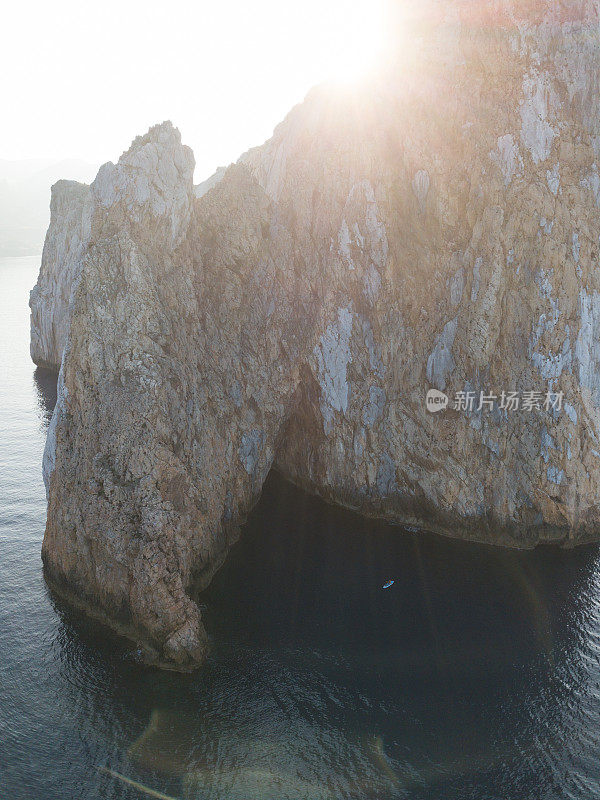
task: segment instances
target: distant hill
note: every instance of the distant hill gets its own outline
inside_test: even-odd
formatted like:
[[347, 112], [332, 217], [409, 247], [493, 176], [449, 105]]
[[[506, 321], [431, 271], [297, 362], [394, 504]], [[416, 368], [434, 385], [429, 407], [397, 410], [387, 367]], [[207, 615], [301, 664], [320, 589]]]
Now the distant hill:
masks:
[[75, 180], [88, 183], [93, 179], [97, 170], [96, 166], [81, 160], [71, 160], [33, 159], [13, 161], [0, 159], [0, 256], [29, 255], [40, 254], [49, 220], [50, 188], [56, 181], [62, 178]]

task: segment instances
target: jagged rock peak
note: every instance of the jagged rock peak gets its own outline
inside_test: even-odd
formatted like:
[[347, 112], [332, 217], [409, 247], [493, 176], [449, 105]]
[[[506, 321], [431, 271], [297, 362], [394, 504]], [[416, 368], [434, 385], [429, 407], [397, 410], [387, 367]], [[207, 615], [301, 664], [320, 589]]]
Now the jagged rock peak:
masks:
[[182, 144], [179, 130], [168, 121], [152, 126], [145, 135], [136, 137], [116, 163], [108, 162], [102, 166], [91, 186], [61, 179], [52, 187], [50, 224], [46, 236], [38, 281], [30, 296], [31, 318], [31, 358], [37, 365], [58, 371], [66, 343], [69, 317], [68, 310], [73, 288], [81, 269], [81, 261], [91, 243], [103, 235], [106, 226], [115, 230], [129, 229], [138, 242], [152, 248], [154, 242], [164, 242], [169, 249], [176, 247], [184, 238], [189, 224], [194, 197], [193, 177], [194, 159], [191, 149]]
[[169, 120], [151, 127], [145, 135], [136, 137], [128, 150], [121, 155], [117, 164], [108, 162], [101, 167], [91, 187], [96, 205], [108, 213], [109, 219], [120, 211], [118, 224], [125, 218], [139, 224], [150, 214], [156, 224], [151, 227], [152, 236], [164, 235], [168, 244], [173, 248], [181, 242], [189, 223], [194, 193], [193, 187], [194, 157], [191, 149], [181, 143], [181, 134]]

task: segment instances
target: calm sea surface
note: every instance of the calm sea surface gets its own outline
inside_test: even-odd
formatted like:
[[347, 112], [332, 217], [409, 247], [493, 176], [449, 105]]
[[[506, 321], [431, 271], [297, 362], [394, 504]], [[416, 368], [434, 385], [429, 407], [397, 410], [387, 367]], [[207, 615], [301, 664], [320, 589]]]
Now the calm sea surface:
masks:
[[303, 494], [273, 475], [237, 546], [201, 602], [214, 643], [211, 661], [193, 677], [162, 673], [138, 666], [132, 646], [106, 633], [53, 598], [44, 584], [40, 554], [45, 521], [45, 499], [40, 466], [46, 429], [56, 393], [53, 377], [36, 373], [29, 357], [28, 291], [35, 281], [39, 259], [0, 259], [0, 799], [47, 800], [165, 797], [205, 800], [335, 800], [345, 798], [409, 798], [433, 800], [535, 800], [600, 798], [600, 551], [596, 546], [567, 553], [550, 549], [520, 554], [403, 532], [339, 511]]

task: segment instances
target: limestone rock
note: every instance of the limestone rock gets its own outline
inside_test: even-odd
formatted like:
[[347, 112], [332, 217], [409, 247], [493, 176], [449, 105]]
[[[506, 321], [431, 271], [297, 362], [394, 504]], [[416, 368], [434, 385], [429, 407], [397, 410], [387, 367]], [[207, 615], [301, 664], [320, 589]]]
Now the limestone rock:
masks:
[[[185, 668], [201, 659], [206, 644], [198, 610], [188, 594], [208, 581], [234, 539], [241, 519], [256, 500], [273, 459], [281, 426], [290, 412], [311, 328], [302, 329], [310, 307], [290, 283], [289, 265], [294, 261], [291, 239], [273, 218], [270, 200], [244, 167], [232, 168], [212, 193], [212, 202], [194, 199], [190, 153], [170, 126], [162, 126], [136, 142], [117, 166], [102, 169], [92, 188], [94, 203], [92, 233], [71, 307], [71, 330], [59, 379], [59, 398], [48, 439], [45, 459], [49, 490], [49, 515], [43, 551], [49, 581], [90, 608], [98, 608], [125, 630], [134, 631], [156, 654], [156, 660]], [[173, 177], [172, 187], [152, 179], [156, 168]], [[149, 143], [158, 147], [158, 163], [143, 154]], [[148, 165], [130, 173], [130, 163]], [[186, 169], [170, 170], [170, 164], [183, 164]]]
[[226, 171], [226, 167], [219, 167], [211, 176], [204, 181], [194, 187], [194, 193], [197, 198], [200, 198], [221, 181], [224, 176]]
[[[186, 669], [201, 661], [207, 646], [195, 596], [221, 564], [272, 465], [306, 489], [363, 513], [460, 537], [523, 548], [550, 541], [566, 546], [599, 538], [600, 522], [600, 208], [599, 26], [596, 2], [432, 2], [407, 5], [406, 40], [396, 61], [365, 85], [347, 90], [322, 86], [291, 112], [264, 146], [250, 151], [196, 194], [192, 182], [193, 157], [167, 122], [136, 140], [117, 165], [105, 165], [91, 187], [89, 241], [79, 252], [57, 402], [44, 459], [50, 502], [43, 555], [51, 584], [145, 643], [154, 660]], [[563, 393], [563, 406], [513, 411], [499, 406], [502, 393]], [[473, 405], [431, 414], [424, 402], [429, 388], [476, 399]], [[54, 230], [78, 229], [66, 209], [53, 220]], [[45, 283], [59, 282], [60, 259]], [[35, 331], [50, 326], [37, 314]]]
[[[69, 181], [59, 181], [52, 187], [50, 224], [46, 237], [38, 281], [30, 296], [31, 318], [31, 358], [39, 366], [58, 371], [67, 339], [70, 299], [80, 271], [82, 259], [90, 242], [92, 217], [100, 208], [103, 212], [112, 207], [128, 217], [128, 225], [133, 225], [144, 216], [152, 221], [146, 235], [157, 236], [157, 225], [167, 226], [169, 235], [174, 243], [186, 229], [190, 219], [192, 200], [187, 188], [193, 174], [193, 156], [190, 149], [177, 147], [179, 136], [170, 125], [154, 126], [145, 137], [138, 137], [116, 166], [110, 162], [102, 166], [92, 186]], [[222, 169], [205, 182], [210, 189], [222, 176]], [[203, 184], [193, 190], [195, 194], [207, 190]]]
[[31, 341], [30, 348], [32, 360], [39, 366], [55, 370], [59, 368], [67, 338], [69, 319], [68, 311], [70, 299], [79, 272], [81, 259], [89, 243], [91, 228], [92, 200], [89, 186], [71, 181], [58, 181], [51, 190], [50, 223], [45, 241], [39, 278], [30, 296], [31, 320]]

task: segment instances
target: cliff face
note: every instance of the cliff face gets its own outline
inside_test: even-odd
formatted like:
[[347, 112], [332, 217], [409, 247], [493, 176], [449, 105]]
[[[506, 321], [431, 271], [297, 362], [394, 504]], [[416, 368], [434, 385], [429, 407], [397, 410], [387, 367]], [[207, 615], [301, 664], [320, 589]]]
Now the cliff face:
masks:
[[68, 312], [71, 295], [80, 270], [81, 260], [89, 242], [92, 206], [90, 186], [72, 181], [59, 181], [52, 187], [49, 228], [46, 235], [39, 278], [30, 296], [31, 320], [31, 337], [30, 350], [32, 360], [39, 366], [55, 370], [59, 368], [66, 342], [69, 324]]
[[[329, 215], [328, 292], [323, 295], [325, 319], [316, 345], [309, 358], [299, 411], [291, 420], [276, 462], [291, 479], [331, 500], [371, 514], [433, 528], [451, 535], [521, 546], [556, 540], [566, 544], [598, 536], [598, 398], [597, 325], [599, 224], [598, 7], [597, 3], [529, 4], [444, 4], [431, 3], [415, 21], [422, 38], [398, 62], [396, 71], [363, 106], [371, 129], [358, 134], [349, 162], [357, 171], [346, 187], [337, 182], [338, 218]], [[255, 170], [267, 188], [275, 185], [279, 204], [295, 205], [307, 178], [294, 172], [303, 162], [306, 144], [289, 136], [284, 160], [273, 142], [269, 146], [272, 165], [286, 161], [286, 176]], [[429, 387], [444, 391], [450, 398], [449, 410], [434, 415], [425, 410], [424, 396]], [[502, 392], [518, 391], [520, 410], [502, 409]], [[456, 396], [474, 400], [473, 408], [451, 409]], [[548, 391], [552, 402], [563, 392], [562, 409], [544, 407]], [[532, 409], [526, 408], [529, 391], [540, 392]], [[480, 393], [497, 398], [481, 405]]]
[[[194, 596], [218, 568], [272, 465], [313, 492], [366, 513], [456, 536], [527, 548], [545, 540], [570, 545], [598, 537], [600, 474], [600, 273], [597, 268], [600, 230], [599, 28], [597, 2], [431, 3], [401, 21], [407, 41], [396, 63], [372, 82], [354, 90], [318, 89], [293, 110], [266, 145], [249, 152], [201, 192], [192, 187], [193, 156], [167, 122], [135, 141], [116, 165], [104, 165], [90, 190], [89, 240], [76, 257], [81, 270], [69, 308], [70, 327], [45, 460], [50, 504], [43, 556], [51, 583], [145, 643], [149, 659], [187, 669], [202, 659], [207, 643]], [[447, 410], [431, 414], [424, 399], [431, 388], [449, 396]], [[59, 282], [63, 261], [45, 253], [47, 282]], [[78, 213], [75, 204], [53, 219], [55, 230], [67, 230]], [[34, 330], [46, 330], [53, 298], [34, 320]], [[503, 393], [517, 392], [520, 408], [512, 409]]]

